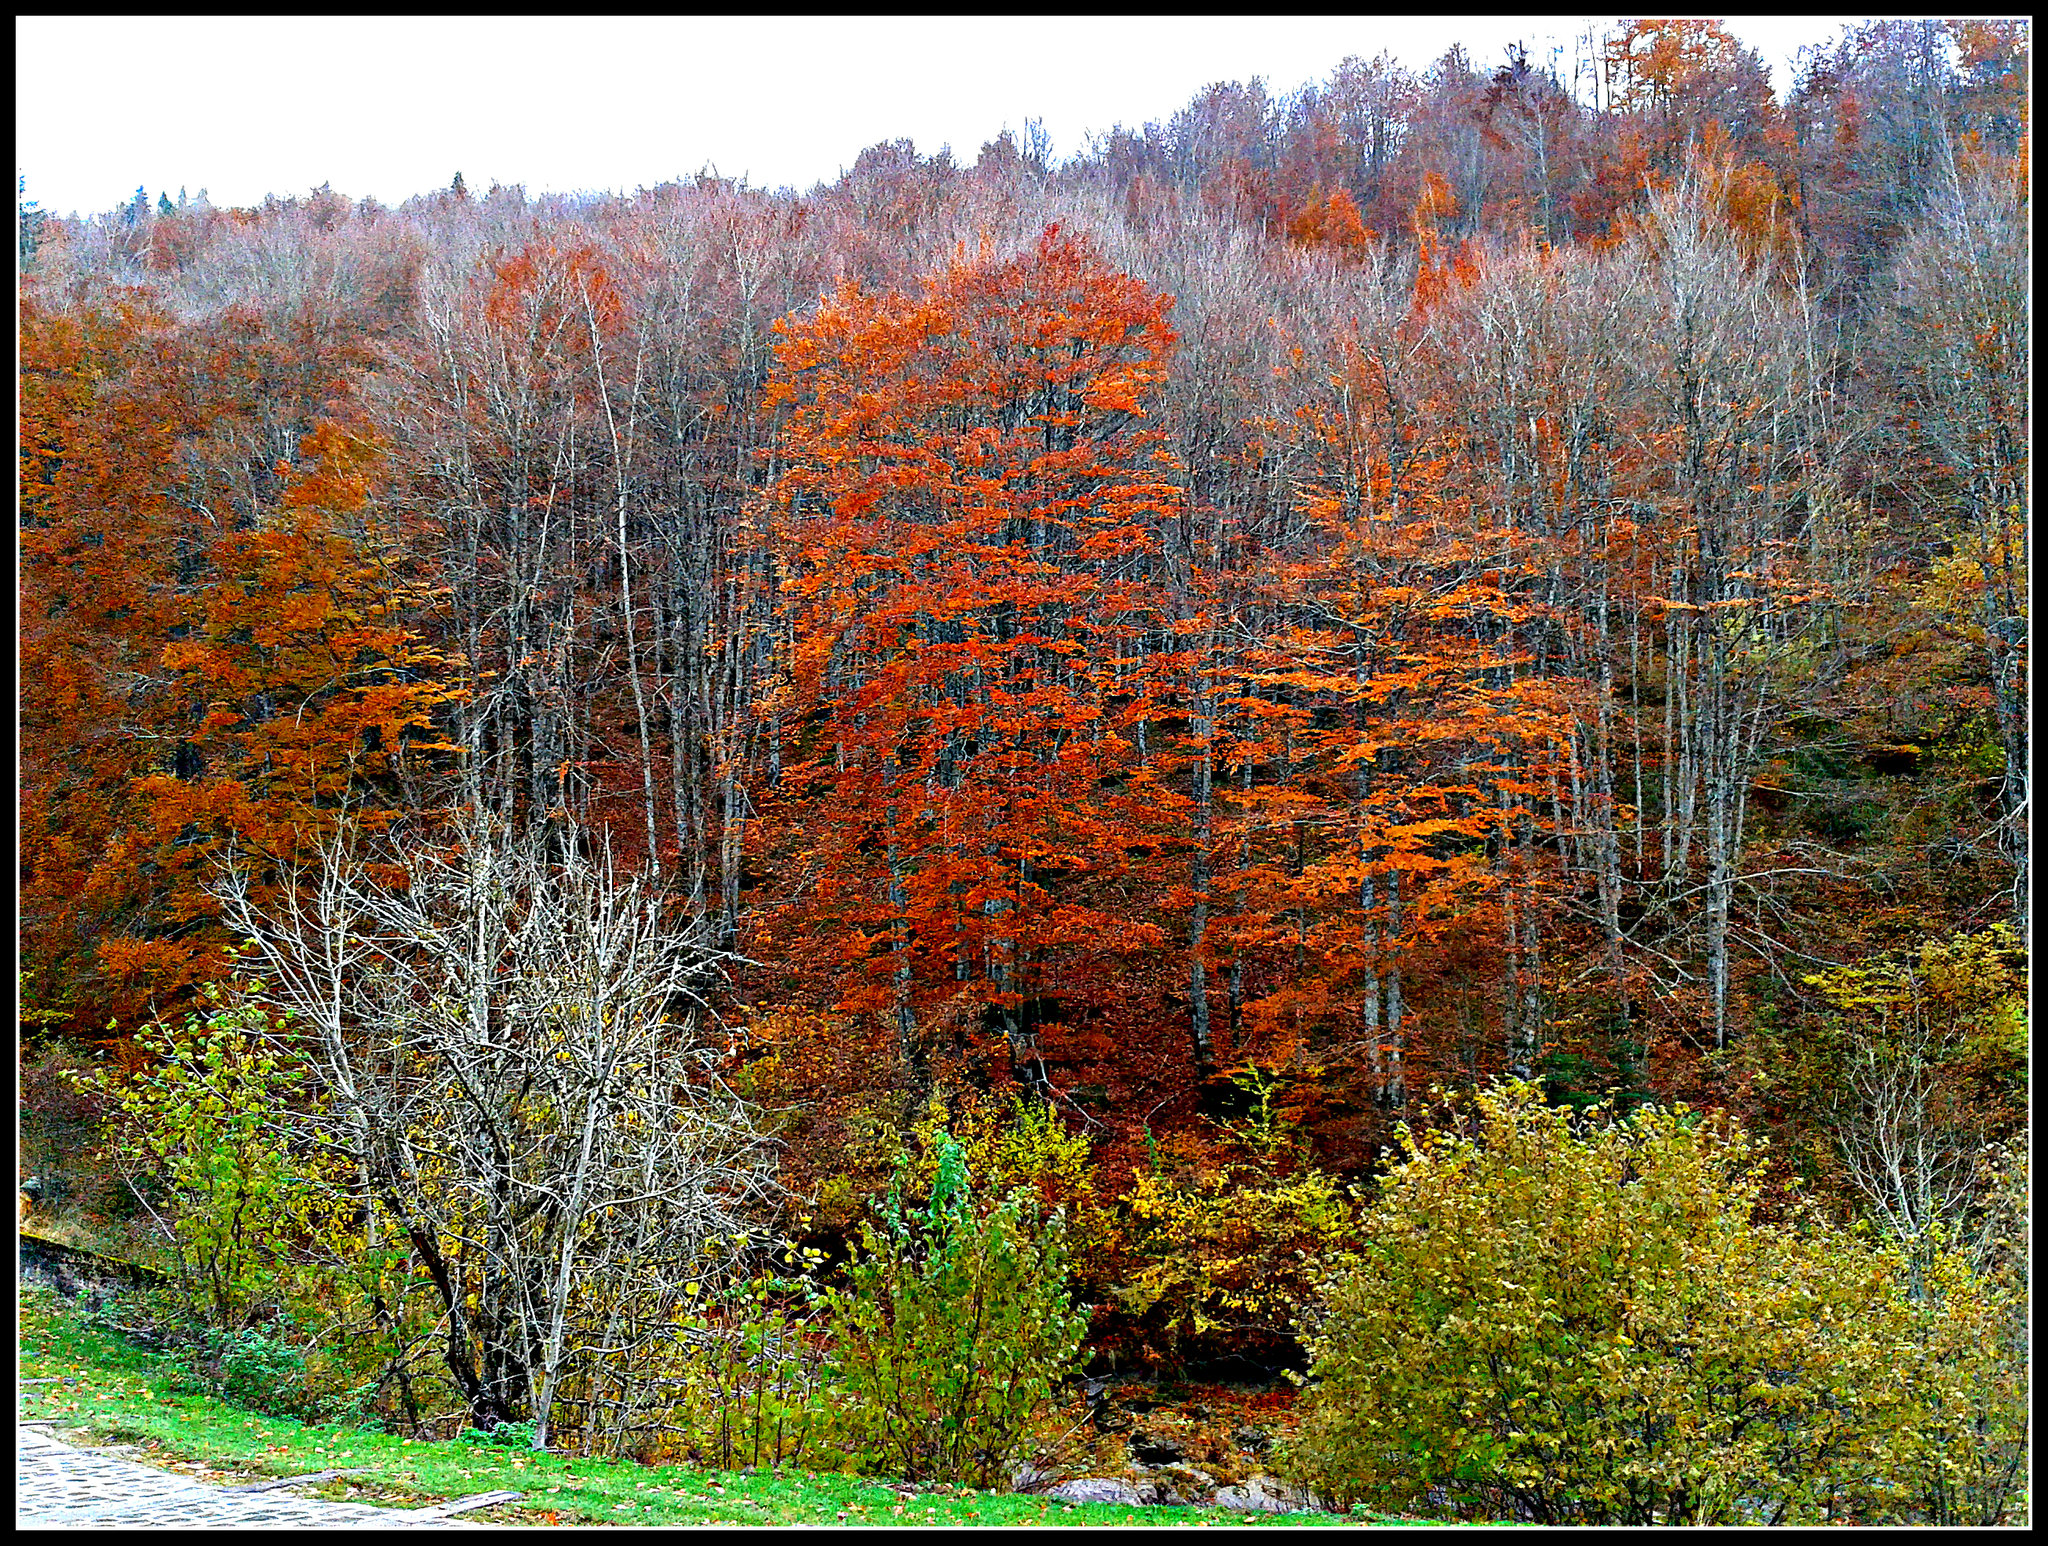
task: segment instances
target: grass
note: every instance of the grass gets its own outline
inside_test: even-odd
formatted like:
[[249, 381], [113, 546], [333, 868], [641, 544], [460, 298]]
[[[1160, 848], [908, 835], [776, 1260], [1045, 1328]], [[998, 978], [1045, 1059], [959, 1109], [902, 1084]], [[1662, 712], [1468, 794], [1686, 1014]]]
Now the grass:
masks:
[[257, 1415], [182, 1388], [167, 1360], [87, 1323], [48, 1289], [23, 1289], [20, 1293], [20, 1374], [25, 1379], [58, 1377], [64, 1384], [23, 1386], [20, 1416], [51, 1418], [94, 1439], [139, 1445], [139, 1459], [228, 1483], [360, 1466], [366, 1473], [321, 1487], [309, 1495], [407, 1508], [487, 1491], [518, 1490], [525, 1500], [465, 1514], [464, 1518], [509, 1524], [770, 1525], [1285, 1525], [1408, 1522], [1377, 1518], [1366, 1522], [1319, 1514], [1248, 1515], [1210, 1508], [1065, 1504], [1042, 1497], [936, 1486], [905, 1497], [892, 1485], [867, 1478], [817, 1473], [722, 1472], [535, 1454], [462, 1443], [406, 1440], [364, 1429], [314, 1426]]

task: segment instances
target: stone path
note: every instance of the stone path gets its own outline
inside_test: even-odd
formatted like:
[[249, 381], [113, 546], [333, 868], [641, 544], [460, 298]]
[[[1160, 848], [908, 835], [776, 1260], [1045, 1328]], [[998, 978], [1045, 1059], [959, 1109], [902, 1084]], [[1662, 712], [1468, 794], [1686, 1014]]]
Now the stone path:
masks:
[[293, 1496], [288, 1489], [248, 1492], [232, 1491], [60, 1440], [43, 1427], [17, 1426], [17, 1528], [79, 1527], [258, 1528], [474, 1527], [472, 1522], [444, 1518], [433, 1506], [412, 1510], [330, 1502]]

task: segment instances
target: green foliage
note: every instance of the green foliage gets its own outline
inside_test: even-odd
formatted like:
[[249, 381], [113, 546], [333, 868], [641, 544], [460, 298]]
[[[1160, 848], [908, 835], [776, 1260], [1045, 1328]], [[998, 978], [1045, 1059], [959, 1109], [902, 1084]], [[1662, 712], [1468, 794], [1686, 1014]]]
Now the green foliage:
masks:
[[1572, 1009], [1561, 1006], [1546, 1035], [1546, 1050], [1537, 1058], [1533, 1070], [1543, 1084], [1548, 1102], [1583, 1112], [1598, 1104], [1622, 1116], [1656, 1099], [1648, 1084], [1647, 1048], [1610, 995], [1595, 993], [1580, 995]]
[[2011, 1520], [2024, 1430], [2024, 1378], [1987, 1338], [2008, 1307], [1951, 1252], [1917, 1298], [1900, 1252], [1807, 1216], [1796, 1229], [1754, 1218], [1764, 1175], [1758, 1144], [1683, 1107], [1643, 1109], [1624, 1122], [1597, 1108], [1581, 1118], [1545, 1104], [1536, 1085], [1513, 1082], [1446, 1105], [1441, 1126], [1401, 1132], [1406, 1159], [1389, 1174], [1355, 1269], [1335, 1287], [1309, 1337], [1318, 1382], [1291, 1463], [1326, 1496], [1404, 1511], [1425, 1507], [1433, 1491], [1461, 1514], [1565, 1524]]
[[182, 1029], [159, 1027], [140, 1033], [136, 1044], [152, 1062], [125, 1080], [103, 1066], [66, 1074], [73, 1087], [105, 1098], [111, 1113], [105, 1151], [152, 1214], [176, 1262], [176, 1277], [196, 1318], [223, 1332], [240, 1331], [263, 1317], [290, 1292], [309, 1243], [333, 1222], [335, 1195], [316, 1156], [288, 1154], [280, 1139], [279, 1111], [303, 1099], [304, 1072], [258, 1010], [228, 1006], [215, 989], [212, 1014], [187, 1018]]
[[530, 1421], [522, 1422], [505, 1421], [497, 1424], [488, 1433], [472, 1427], [464, 1430], [457, 1438], [464, 1443], [479, 1444], [525, 1452], [533, 1448], [537, 1425]]
[[795, 1466], [817, 1455], [829, 1413], [825, 1387], [826, 1359], [812, 1296], [800, 1285], [761, 1275], [715, 1296], [702, 1296], [680, 1321], [683, 1396], [666, 1419], [696, 1461], [722, 1468]]
[[196, 1461], [220, 1469], [281, 1478], [343, 1466], [364, 1469], [350, 1480], [360, 1499], [416, 1509], [434, 1501], [502, 1489], [526, 1494], [521, 1505], [464, 1516], [481, 1522], [732, 1526], [866, 1524], [955, 1526], [1243, 1523], [1259, 1526], [1339, 1523], [1333, 1516], [1230, 1515], [1214, 1509], [1100, 1504], [1066, 1505], [1045, 1496], [935, 1487], [907, 1499], [897, 1488], [861, 1477], [796, 1470], [723, 1472], [682, 1464], [639, 1465], [589, 1457], [315, 1426], [255, 1415], [206, 1393], [189, 1394], [167, 1388], [161, 1358], [83, 1322], [76, 1307], [47, 1289], [27, 1288], [20, 1296], [20, 1374], [47, 1381], [21, 1390], [22, 1417], [54, 1420], [99, 1440], [148, 1443], [165, 1460]]
[[1072, 1305], [1067, 1286], [1065, 1219], [1059, 1209], [1043, 1220], [1021, 1186], [989, 1206], [978, 1206], [962, 1146], [943, 1132], [936, 1140], [937, 1161], [923, 1212], [906, 1212], [899, 1188], [880, 1207], [881, 1228], [865, 1223], [843, 1287], [826, 1290], [822, 1302], [835, 1338], [832, 1373], [835, 1424], [851, 1467], [921, 1481], [963, 1482], [984, 1487], [1006, 1480], [1054, 1386], [1075, 1371], [1087, 1312]]
[[18, 251], [20, 266], [27, 268], [35, 257], [44, 237], [44, 229], [48, 219], [47, 212], [38, 207], [38, 201], [28, 198], [25, 191], [25, 176], [18, 175]]
[[334, 1414], [338, 1406], [311, 1367], [306, 1340], [290, 1321], [280, 1318], [267, 1325], [222, 1329], [196, 1317], [190, 1300], [178, 1291], [142, 1290], [111, 1294], [85, 1313], [88, 1323], [159, 1350], [164, 1357], [166, 1388], [211, 1395], [251, 1411], [284, 1418], [313, 1419]]
[[351, 1216], [346, 1181], [331, 1156], [291, 1146], [282, 1114], [315, 1100], [288, 1040], [253, 1006], [237, 1006], [215, 987], [210, 1014], [143, 1032], [136, 1045], [150, 1061], [125, 1079], [103, 1066], [65, 1073], [72, 1087], [101, 1098], [109, 1112], [104, 1148], [157, 1228], [172, 1273], [169, 1291], [129, 1297], [118, 1311], [185, 1368], [192, 1386], [279, 1416], [367, 1414], [405, 1349], [430, 1328], [395, 1321], [386, 1307], [404, 1304], [406, 1267], [400, 1242], [374, 1246]]
[[320, 1404], [309, 1383], [306, 1350], [293, 1337], [252, 1327], [237, 1331], [212, 1333], [205, 1344], [206, 1363], [216, 1393], [233, 1404], [277, 1416], [302, 1417], [318, 1415]]

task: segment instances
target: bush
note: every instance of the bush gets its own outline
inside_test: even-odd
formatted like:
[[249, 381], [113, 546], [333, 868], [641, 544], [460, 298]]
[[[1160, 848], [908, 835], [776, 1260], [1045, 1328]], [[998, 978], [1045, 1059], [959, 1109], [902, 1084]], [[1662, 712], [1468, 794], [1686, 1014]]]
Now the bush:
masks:
[[152, 1064], [126, 1080], [103, 1067], [66, 1073], [74, 1088], [107, 1099], [110, 1109], [105, 1152], [149, 1212], [174, 1260], [174, 1275], [193, 1318], [223, 1332], [240, 1331], [273, 1313], [305, 1266], [307, 1246], [332, 1226], [336, 1192], [316, 1155], [291, 1155], [281, 1137], [280, 1114], [302, 1096], [303, 1069], [284, 1052], [261, 1009], [228, 1007], [214, 988], [215, 1009], [206, 1017], [190, 1016], [181, 1029], [154, 1026], [136, 1039]]
[[215, 1393], [234, 1405], [280, 1417], [305, 1418], [319, 1415], [320, 1404], [309, 1384], [306, 1351], [289, 1337], [251, 1328], [231, 1333], [217, 1333], [209, 1339], [208, 1358]]
[[518, 1422], [499, 1422], [489, 1433], [473, 1427], [464, 1429], [457, 1437], [460, 1442], [524, 1451], [533, 1449], [536, 1435], [536, 1426], [532, 1421]]
[[1249, 1104], [1242, 1121], [1218, 1123], [1222, 1142], [1182, 1133], [1153, 1148], [1153, 1168], [1136, 1172], [1117, 1205], [1118, 1284], [1112, 1292], [1119, 1308], [1183, 1351], [1190, 1338], [1246, 1355], [1292, 1354], [1298, 1318], [1318, 1290], [1325, 1264], [1355, 1233], [1358, 1209], [1353, 1189], [1304, 1161], [1304, 1146], [1276, 1101], [1281, 1084], [1252, 1064], [1231, 1076]]
[[724, 1293], [685, 1317], [681, 1330], [684, 1346], [681, 1398], [667, 1419], [695, 1460], [721, 1470], [797, 1466], [817, 1448], [826, 1424], [825, 1365], [816, 1318], [790, 1283], [759, 1276]]
[[86, 1322], [164, 1355], [168, 1365], [164, 1377], [169, 1388], [218, 1397], [243, 1409], [286, 1419], [315, 1420], [336, 1415], [341, 1407], [310, 1372], [307, 1345], [289, 1322], [224, 1330], [206, 1323], [181, 1294], [156, 1290], [128, 1291], [109, 1295], [86, 1312]]
[[194, 1387], [273, 1415], [364, 1416], [383, 1397], [410, 1345], [424, 1344], [432, 1326], [409, 1312], [403, 1242], [371, 1243], [334, 1155], [293, 1134], [293, 1119], [319, 1107], [292, 1041], [259, 1006], [229, 997], [234, 990], [206, 988], [211, 1008], [178, 1028], [150, 1027], [136, 1043], [152, 1061], [125, 1079], [104, 1066], [64, 1074], [73, 1088], [100, 1097], [108, 1107], [104, 1153], [150, 1219], [171, 1271], [171, 1288], [128, 1303], [129, 1331], [168, 1349], [187, 1366]]
[[1133, 1261], [1125, 1281], [1114, 1292], [1120, 1308], [1136, 1317], [1149, 1317], [1172, 1341], [1224, 1331], [1241, 1340], [1246, 1335], [1289, 1344], [1297, 1318], [1315, 1292], [1323, 1260], [1354, 1234], [1355, 1210], [1347, 1187], [1316, 1169], [1280, 1179], [1254, 1162], [1229, 1162], [1180, 1179], [1161, 1172], [1138, 1171], [1121, 1201], [1123, 1245]]
[[1328, 1497], [1398, 1511], [1444, 1503], [1463, 1515], [1568, 1523], [2004, 1522], [2012, 1515], [2024, 1452], [2025, 1380], [1999, 1348], [2005, 1308], [1953, 1253], [1913, 1296], [1903, 1254], [1807, 1215], [1795, 1229], [1754, 1219], [1763, 1177], [1756, 1144], [1681, 1107], [1642, 1110], [1624, 1123], [1597, 1109], [1582, 1120], [1543, 1104], [1536, 1086], [1517, 1082], [1448, 1106], [1446, 1126], [1401, 1135], [1407, 1159], [1390, 1173], [1354, 1268], [1335, 1287], [1309, 1339], [1318, 1382], [1290, 1463]]
[[834, 1424], [855, 1470], [989, 1487], [1007, 1475], [1028, 1442], [1032, 1420], [1048, 1404], [1053, 1387], [1075, 1371], [1087, 1312], [1073, 1307], [1066, 1286], [1065, 1219], [1057, 1209], [1042, 1224], [1022, 1187], [993, 1205], [978, 1208], [960, 1144], [942, 1133], [928, 1203], [921, 1214], [905, 1214], [899, 1189], [881, 1206], [881, 1229], [865, 1223], [843, 1287], [826, 1291], [823, 1302], [835, 1339], [833, 1383]]

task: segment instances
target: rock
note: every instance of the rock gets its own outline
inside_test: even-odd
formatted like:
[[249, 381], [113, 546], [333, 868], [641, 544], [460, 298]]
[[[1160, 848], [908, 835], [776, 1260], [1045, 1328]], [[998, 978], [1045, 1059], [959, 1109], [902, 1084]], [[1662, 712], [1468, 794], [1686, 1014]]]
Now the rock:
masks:
[[1126, 1431], [1135, 1426], [1135, 1420], [1131, 1413], [1111, 1404], [1104, 1403], [1097, 1406], [1093, 1414], [1093, 1423], [1099, 1433], [1116, 1433]]
[[1205, 1504], [1216, 1491], [1214, 1475], [1195, 1467], [1171, 1466], [1153, 1485], [1160, 1504], [1188, 1506]]
[[1148, 1501], [1127, 1482], [1115, 1478], [1091, 1477], [1064, 1482], [1050, 1489], [1045, 1496], [1067, 1503], [1104, 1503], [1126, 1505], [1143, 1505]]
[[1283, 1512], [1285, 1507], [1268, 1496], [1247, 1487], [1232, 1486], [1218, 1489], [1212, 1500], [1213, 1506], [1231, 1511], [1250, 1512]]
[[1031, 1493], [1042, 1489], [1057, 1476], [1057, 1472], [1050, 1469], [1042, 1469], [1027, 1463], [1018, 1468], [1013, 1479], [1013, 1490], [1020, 1493]]
[[1244, 1512], [1274, 1512], [1322, 1511], [1322, 1503], [1312, 1492], [1291, 1486], [1266, 1476], [1253, 1476], [1241, 1487], [1227, 1487], [1216, 1490], [1213, 1502], [1215, 1507]]
[[1130, 1442], [1131, 1453], [1139, 1463], [1150, 1466], [1167, 1465], [1181, 1460], [1185, 1454], [1181, 1444], [1175, 1439], [1155, 1433], [1134, 1434]]
[[1272, 1435], [1265, 1430], [1252, 1426], [1244, 1426], [1233, 1431], [1232, 1440], [1242, 1450], [1248, 1453], [1262, 1453], [1271, 1446]]

